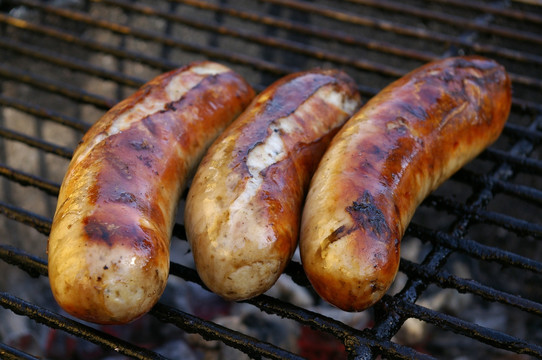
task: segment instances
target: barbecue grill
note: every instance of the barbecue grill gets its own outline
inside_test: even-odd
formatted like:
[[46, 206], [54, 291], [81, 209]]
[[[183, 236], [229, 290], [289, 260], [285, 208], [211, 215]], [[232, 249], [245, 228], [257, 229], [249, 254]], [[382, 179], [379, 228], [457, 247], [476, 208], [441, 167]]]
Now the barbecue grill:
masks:
[[[135, 1], [123, 0], [0, 1], [0, 274], [0, 357], [5, 359], [129, 357], [140, 359], [180, 358], [179, 348], [186, 348], [192, 359], [214, 351], [215, 358], [228, 358], [235, 349], [253, 358], [287, 359], [310, 358], [391, 359], [434, 358], [496, 358], [505, 359], [542, 358], [542, 163], [542, 5], [541, 1], [483, 0], [350, 0], [346, 1], [306, 0], [216, 1], [208, 0]], [[56, 305], [48, 288], [46, 246], [59, 186], [74, 149], [85, 130], [109, 108], [155, 75], [196, 60], [209, 59], [231, 66], [259, 90], [287, 73], [317, 67], [339, 67], [355, 78], [365, 101], [394, 79], [431, 60], [459, 54], [477, 54], [493, 58], [506, 67], [513, 81], [513, 103], [510, 118], [500, 139], [427, 198], [419, 208], [403, 240], [400, 270], [393, 287], [376, 306], [359, 314], [342, 313], [322, 302], [311, 289], [296, 255], [275, 287], [268, 293], [244, 302], [231, 304], [215, 297], [204, 288], [192, 264], [182, 222], [182, 200], [172, 242], [171, 274], [165, 294], [148, 315], [130, 325], [98, 327], [70, 317]], [[293, 332], [293, 344], [277, 335]]]

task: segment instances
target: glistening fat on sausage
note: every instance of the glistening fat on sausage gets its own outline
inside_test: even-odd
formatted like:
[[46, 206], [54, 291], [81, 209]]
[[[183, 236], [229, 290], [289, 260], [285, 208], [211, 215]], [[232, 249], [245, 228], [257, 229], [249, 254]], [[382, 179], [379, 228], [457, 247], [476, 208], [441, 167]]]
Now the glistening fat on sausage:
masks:
[[410, 73], [388, 86], [363, 106], [344, 126], [333, 140], [313, 177], [303, 211], [300, 241], [300, 251], [304, 269], [315, 290], [327, 301], [344, 310], [357, 311], [367, 308], [380, 299], [390, 286], [397, 272], [400, 258], [400, 241], [417, 207], [426, 196], [460, 168], [475, 157], [498, 138], [508, 117], [511, 104], [511, 83], [504, 68], [493, 61], [479, 57], [459, 57], [441, 60], [426, 65]]
[[273, 285], [289, 261], [297, 244], [302, 201], [311, 176], [322, 154], [334, 134], [360, 105], [360, 99], [355, 82], [345, 74], [334, 70], [316, 70], [291, 75], [279, 80], [261, 93], [235, 122], [229, 126], [211, 147], [198, 168], [188, 194], [185, 215], [185, 225], [198, 273], [208, 288], [227, 299], [240, 300], [261, 294]]
[[218, 135], [252, 100], [255, 92], [240, 76], [222, 65], [211, 62], [199, 62], [159, 76], [110, 110], [87, 132], [76, 150], [63, 181], [48, 243], [49, 273], [51, 288], [56, 300], [68, 313], [87, 321], [106, 324], [126, 323], [137, 318], [149, 310], [158, 300], [166, 285], [169, 269], [169, 246], [176, 208], [181, 191], [207, 148]]

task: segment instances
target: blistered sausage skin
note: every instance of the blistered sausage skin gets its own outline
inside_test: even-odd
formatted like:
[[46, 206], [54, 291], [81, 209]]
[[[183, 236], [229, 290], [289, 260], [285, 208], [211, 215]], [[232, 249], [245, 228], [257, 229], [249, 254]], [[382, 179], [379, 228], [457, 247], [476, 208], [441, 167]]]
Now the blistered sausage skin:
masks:
[[169, 269], [169, 247], [176, 207], [182, 190], [207, 148], [218, 135], [252, 100], [255, 92], [240, 76], [222, 65], [211, 62], [199, 62], [159, 76], [152, 80], [131, 96], [115, 106], [91, 127], [76, 150], [63, 181], [48, 243], [49, 275], [52, 292], [59, 305], [69, 313], [83, 320], [105, 324], [119, 324], [132, 321], [148, 311], [158, 300], [166, 285]]
[[389, 85], [362, 107], [344, 126], [331, 143], [313, 177], [304, 208], [300, 238], [300, 252], [304, 269], [315, 290], [328, 302], [346, 311], [360, 311], [372, 305], [382, 297], [393, 281], [397, 272], [400, 258], [400, 241], [417, 207], [425, 197], [461, 167], [475, 157], [498, 138], [508, 117], [511, 104], [511, 88], [510, 81], [503, 67], [490, 60], [478, 57], [459, 57], [442, 60], [427, 64]]
[[273, 285], [289, 261], [297, 244], [302, 202], [312, 174], [323, 152], [338, 129], [360, 106], [360, 96], [354, 83], [346, 74], [333, 70], [317, 70], [290, 75], [276, 82], [259, 94], [241, 116], [214, 142], [198, 168], [188, 194], [185, 215], [185, 225], [198, 273], [205, 284], [213, 291], [228, 300], [238, 300], [250, 298], [264, 292]]

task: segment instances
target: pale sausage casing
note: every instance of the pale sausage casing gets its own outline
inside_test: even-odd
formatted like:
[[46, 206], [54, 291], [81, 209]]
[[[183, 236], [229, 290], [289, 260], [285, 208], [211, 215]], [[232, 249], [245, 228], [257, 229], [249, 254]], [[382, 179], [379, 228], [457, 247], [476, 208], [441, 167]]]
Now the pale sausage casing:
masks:
[[382, 297], [389, 287], [397, 273], [400, 255], [400, 241], [418, 205], [434, 189], [498, 138], [508, 117], [511, 104], [511, 85], [504, 68], [493, 61], [478, 57], [457, 57], [430, 63], [410, 73], [388, 86], [363, 106], [344, 126], [331, 143], [312, 179], [303, 212], [300, 240], [300, 251], [304, 269], [315, 290], [327, 301], [344, 310], [358, 311], [369, 307]]
[[64, 310], [81, 319], [97, 323], [114, 324], [126, 323], [137, 318], [149, 310], [158, 300], [166, 285], [169, 269], [169, 246], [178, 199], [186, 182], [207, 148], [218, 135], [248, 104], [254, 96], [252, 88], [238, 75], [226, 67], [212, 62], [200, 62], [161, 75], [149, 82], [134, 94], [111, 109], [85, 134], [71, 161], [60, 190], [57, 206], [48, 243], [49, 275], [51, 288], [55, 298]]
[[263, 91], [234, 123], [214, 142], [198, 168], [188, 194], [185, 215], [185, 226], [199, 276], [211, 290], [229, 300], [241, 300], [261, 294], [273, 285], [289, 261], [297, 245], [302, 201], [311, 176], [323, 152], [338, 129], [360, 107], [360, 96], [352, 79], [342, 72], [331, 70], [314, 70], [284, 77]]

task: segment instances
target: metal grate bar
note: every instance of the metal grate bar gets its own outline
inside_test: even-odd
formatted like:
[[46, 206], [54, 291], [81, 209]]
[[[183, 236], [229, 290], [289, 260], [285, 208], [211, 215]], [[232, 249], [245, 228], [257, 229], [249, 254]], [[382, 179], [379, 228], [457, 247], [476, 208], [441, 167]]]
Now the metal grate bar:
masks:
[[45, 235], [49, 234], [52, 222], [51, 219], [37, 214], [23, 209], [19, 207], [0, 201], [0, 213], [11, 219], [32, 227], [36, 229], [39, 232]]
[[9, 346], [3, 343], [0, 343], [0, 358], [4, 360], [39, 360], [39, 358], [30, 355], [26, 353]]
[[84, 102], [95, 106], [101, 109], [108, 109], [113, 106], [116, 102], [110, 99], [86, 92], [77, 87], [71, 86], [65, 83], [61, 83], [51, 79], [47, 79], [41, 76], [31, 72], [21, 70], [4, 64], [0, 64], [0, 76], [4, 78], [20, 82], [45, 91], [50, 93], [54, 93], [79, 102]]
[[137, 28], [119, 24], [93, 18], [83, 13], [74, 11], [45, 5], [33, 1], [21, 0], [17, 0], [16, 3], [33, 8], [68, 19], [114, 32], [120, 34], [133, 36], [137, 38], [158, 43], [168, 47], [177, 48], [190, 52], [204, 55], [238, 64], [247, 65], [259, 70], [281, 75], [287, 74], [298, 69], [293, 69], [271, 62], [266, 61], [258, 58], [230, 51], [179, 40], [170, 36], [164, 36], [149, 31], [141, 30]]
[[6, 128], [0, 127], [0, 137], [4, 137], [5, 139], [17, 141], [46, 152], [54, 154], [67, 159], [71, 159], [73, 154], [72, 150], [42, 140], [37, 138], [31, 137], [27, 135]]
[[[179, 4], [214, 12], [207, 23], [179, 14], [170, 13], [124, 0], [87, 1], [85, 11], [62, 9], [36, 1], [23, 0], [9, 2], [31, 8], [46, 25], [39, 25], [0, 13], [0, 22], [7, 31], [0, 36], [0, 48], [27, 61], [37, 60], [46, 65], [70, 70], [80, 75], [105, 79], [119, 86], [138, 87], [144, 80], [122, 74], [125, 60], [163, 70], [178, 66], [172, 62], [125, 49], [131, 39], [160, 44], [164, 55], [172, 48], [241, 65], [270, 75], [261, 78], [268, 79], [297, 70], [306, 61], [275, 63], [276, 58], [243, 56], [218, 47], [220, 41], [209, 41], [205, 46], [173, 38], [171, 24], [177, 23], [210, 35], [216, 40], [222, 36], [303, 59], [332, 63], [393, 78], [406, 73], [405, 68], [440, 57], [425, 49], [451, 46], [450, 52], [466, 50], [483, 54], [495, 54], [511, 70], [515, 93], [511, 120], [535, 120], [528, 128], [510, 122], [504, 129], [503, 147], [508, 142], [521, 144], [507, 151], [491, 148], [478, 158], [495, 167], [489, 174], [480, 174], [464, 169], [454, 175], [453, 180], [471, 187], [473, 194], [464, 204], [447, 196], [431, 196], [421, 205], [459, 216], [447, 231], [438, 231], [414, 223], [410, 224], [406, 236], [418, 238], [432, 249], [420, 264], [401, 259], [401, 270], [408, 278], [407, 285], [394, 297], [386, 297], [374, 307], [375, 325], [361, 331], [322, 315], [267, 296], [261, 296], [246, 302], [268, 313], [275, 314], [333, 336], [342, 341], [350, 358], [367, 359], [380, 355], [387, 358], [431, 358], [391, 340], [407, 318], [415, 318], [489, 345], [519, 353], [541, 356], [541, 346], [414, 304], [430, 284], [475, 295], [482, 300], [499, 303], [536, 316], [542, 315], [542, 304], [478, 282], [450, 274], [443, 268], [451, 254], [457, 253], [471, 258], [531, 272], [537, 276], [542, 273], [542, 262], [480, 243], [466, 237], [471, 226], [480, 223], [490, 224], [517, 234], [541, 238], [542, 225], [485, 209], [496, 194], [503, 193], [539, 206], [542, 202], [542, 189], [516, 184], [511, 180], [515, 175], [536, 176], [542, 174], [542, 162], [537, 159], [537, 146], [542, 145], [542, 133], [539, 129], [542, 107], [539, 102], [522, 98], [522, 91], [542, 90], [542, 79], [530, 70], [542, 65], [542, 55], [476, 42], [474, 36], [453, 36], [440, 31], [357, 15], [345, 9], [356, 6], [321, 5], [330, 2], [267, 0], [260, 2], [282, 11], [269, 11], [273, 16], [241, 8], [234, 2], [207, 3], [199, 0], [173, 0], [168, 5], [171, 11]], [[451, 30], [466, 28], [488, 37], [507, 39], [514, 49], [514, 40], [531, 44], [542, 44], [542, 35], [496, 26], [497, 16], [541, 25], [541, 16], [505, 9], [507, 3], [499, 1], [499, 8], [480, 4], [468, 4], [463, 0], [436, 0], [440, 4], [483, 12], [492, 23], [481, 21], [465, 27], [466, 19], [460, 16], [443, 17], [444, 12], [429, 10], [420, 5], [395, 4], [388, 0], [350, 0], [373, 11], [386, 10], [413, 20], [428, 19], [442, 24]], [[289, 359], [299, 357], [273, 345], [203, 320], [163, 304], [158, 304], [150, 313], [159, 320], [171, 323], [185, 331], [199, 333], [210, 339], [217, 339], [254, 357]], [[0, 78], [8, 80], [8, 86], [23, 84], [46, 93], [56, 94], [80, 104], [93, 104], [86, 96], [101, 98], [92, 94], [74, 91], [51, 76], [51, 80], [20, 68], [13, 72], [9, 66], [0, 64]], [[39, 42], [32, 45], [23, 42], [25, 33], [36, 34], [63, 42], [76, 50], [113, 56], [121, 64], [113, 71], [88, 63], [86, 59], [54, 54]], [[88, 130], [88, 124], [46, 108], [0, 94], [0, 105], [34, 116], [39, 127], [45, 121], [52, 121], [80, 131]], [[12, 168], [5, 159], [0, 170], [8, 193], [12, 182], [22, 186], [31, 186], [45, 193], [48, 200], [57, 195], [59, 185], [39, 176]], [[0, 245], [0, 259], [34, 276], [47, 275], [47, 261], [12, 247]], [[0, 199], [0, 214], [47, 235], [51, 225], [51, 219], [21, 208], [6, 196], [5, 203]], [[0, 127], [0, 143], [11, 140], [70, 159], [73, 151], [9, 129]], [[66, 21], [120, 36], [122, 45], [117, 48], [59, 28]], [[382, 38], [411, 39], [427, 43], [421, 50], [411, 50], [402, 46], [345, 32], [340, 23], [361, 30], [370, 28], [382, 31]], [[15, 297], [9, 299], [0, 293], [3, 306], [42, 322], [41, 307], [32, 308]], [[384, 60], [359, 60], [348, 51], [343, 52], [312, 43], [313, 38], [320, 43], [332, 41], [343, 47], [363, 47]], [[293, 17], [285, 21], [276, 15], [286, 11], [308, 11], [304, 20], [324, 17], [329, 24], [336, 20], [338, 30], [301, 22]], [[98, 10], [121, 9], [128, 18], [120, 24], [91, 14], [90, 5], [103, 4]], [[156, 33], [131, 24], [138, 15], [166, 23], [167, 31]], [[203, 285], [195, 270], [172, 262], [170, 274]], [[228, 19], [266, 25], [274, 30], [258, 35], [230, 25]], [[298, 285], [310, 287], [300, 263], [291, 262], [285, 271]], [[361, 81], [360, 91], [373, 96], [378, 90], [371, 81]], [[186, 236], [183, 224], [175, 224], [173, 235], [185, 242]], [[118, 347], [117, 338], [96, 341], [109, 348]], [[66, 331], [77, 336], [83, 329], [74, 321]], [[114, 101], [102, 97], [102, 109], [108, 109]], [[306, 43], [298, 40], [298, 33], [308, 37]], [[149, 351], [148, 358], [157, 355]]]
[[17, 98], [10, 97], [0, 94], [0, 105], [13, 108], [39, 118], [42, 118], [74, 129], [83, 132], [87, 131], [91, 125], [80, 121], [79, 119], [61, 114], [51, 109], [45, 108], [22, 100]]
[[0, 244], [0, 259], [4, 260], [7, 263], [16, 266], [31, 276], [35, 278], [42, 276], [48, 276], [47, 262], [40, 258], [14, 247], [6, 245]]
[[456, 173], [453, 177], [454, 180], [457, 180], [469, 185], [477, 187], [489, 186], [494, 193], [504, 193], [515, 197], [538, 205], [542, 205], [542, 191], [528, 186], [510, 183], [506, 181], [492, 179], [484, 174], [479, 174], [463, 169]]
[[401, 259], [400, 270], [409, 276], [419, 278], [427, 282], [431, 282], [436, 284], [442, 288], [451, 288], [463, 293], [469, 293], [477, 295], [487, 300], [501, 303], [506, 305], [513, 306], [523, 311], [529, 312], [538, 315], [542, 315], [542, 304], [537, 302], [526, 299], [519, 296], [502, 291], [497, 290], [473, 280], [460, 278], [445, 271], [438, 272], [423, 265], [417, 264], [405, 259]]
[[[268, 313], [281, 316], [309, 326], [314, 329], [318, 329], [331, 334], [340, 339], [348, 346], [350, 342], [354, 342], [358, 347], [361, 343], [368, 345], [379, 347], [383, 354], [389, 356], [402, 359], [422, 358], [429, 358], [409, 348], [387, 341], [376, 340], [366, 332], [356, 330], [342, 323], [320, 314], [298, 307], [294, 305], [282, 302], [266, 295], [260, 295], [255, 298], [244, 301], [255, 306]], [[179, 264], [171, 263], [170, 273], [180, 277], [184, 279], [198, 284], [204, 288], [206, 288], [195, 270]], [[308, 283], [307, 278], [301, 283]], [[353, 333], [358, 335], [353, 337]]]
[[514, 168], [517, 172], [525, 172], [538, 175], [542, 174], [542, 161], [514, 154], [510, 154], [505, 151], [493, 148], [489, 148], [481, 154], [482, 158], [493, 161], [502, 163], [506, 163]]
[[542, 64], [542, 57], [536, 55], [504, 48], [497, 46], [485, 45], [478, 43], [472, 43], [466, 39], [410, 26], [404, 25], [400, 25], [394, 22], [355, 15], [319, 5], [315, 5], [311, 3], [303, 2], [292, 0], [261, 0], [266, 2], [293, 8], [297, 10], [310, 12], [343, 22], [375, 28], [388, 32], [392, 32], [397, 34], [425, 40], [429, 40], [445, 44], [451, 44], [457, 46], [462, 46], [475, 52], [500, 56], [506, 58], [524, 62], [533, 62], [537, 64]]
[[259, 358], [263, 356], [270, 359], [293, 359], [300, 360], [304, 358], [270, 344], [229, 329], [220, 325], [202, 319], [174, 308], [158, 303], [151, 309], [150, 313], [160, 320], [166, 323], [170, 323], [190, 333], [198, 333], [208, 340], [220, 340], [225, 343], [244, 352], [254, 358]]
[[[262, 342], [254, 338], [202, 319], [164, 304], [159, 303], [152, 309], [150, 313], [163, 322], [170, 323], [190, 333], [198, 333], [208, 340], [220, 340], [234, 347], [241, 349], [248, 354], [255, 356], [259, 354], [271, 359], [301, 359], [300, 357], [266, 342]], [[47, 266], [47, 262], [40, 258], [27, 253], [16, 248], [0, 244], [0, 258], [9, 263], [18, 267], [33, 277], [42, 276], [48, 276]], [[79, 336], [78, 331], [84, 330], [84, 325], [76, 322], [72, 322], [70, 329], [62, 329]], [[173, 269], [181, 265], [176, 264], [172, 264]], [[107, 346], [114, 349], [116, 347]]]
[[160, 11], [148, 6], [137, 5], [123, 1], [111, 0], [92, 0], [102, 3], [142, 14], [156, 16], [170, 21], [184, 24], [196, 28], [212, 32], [239, 38], [264, 46], [271, 46], [276, 48], [290, 51], [308, 56], [319, 60], [332, 62], [343, 65], [347, 65], [355, 68], [378, 73], [392, 77], [399, 77], [407, 71], [373, 62], [365, 61], [361, 59], [341, 55], [327, 50], [323, 48], [316, 47], [293, 41], [264, 35], [259, 35], [252, 32], [227, 27], [223, 25], [197, 21], [187, 17], [176, 14], [174, 15]]
[[[157, 37], [156, 35], [145, 34], [135, 29], [131, 29], [120, 25], [93, 19], [85, 15], [34, 3], [21, 0], [24, 5], [35, 7], [43, 11], [50, 11], [57, 15], [85, 22], [94, 26], [105, 28], [109, 30], [123, 34], [128, 34], [148, 40], [157, 41], [169, 46], [174, 46], [168, 38]], [[382, 72], [390, 76], [398, 77], [406, 72], [405, 70], [399, 70], [392, 67], [387, 67], [377, 66], [374, 64], [337, 55], [331, 55], [335, 57], [334, 60], [340, 63], [353, 65], [370, 70]], [[0, 14], [0, 19], [13, 25], [17, 24], [21, 27], [27, 30], [34, 30], [38, 32], [43, 32], [48, 35], [52, 35], [56, 37], [66, 38], [66, 34], [60, 34], [52, 29], [36, 28], [32, 25], [18, 24], [23, 20], [2, 18], [2, 14]], [[542, 80], [540, 80], [516, 74], [510, 74], [514, 81], [521, 84], [538, 88], [542, 88]], [[280, 69], [275, 68], [272, 72], [283, 75], [298, 70], [284, 67]], [[377, 89], [359, 89], [370, 95], [376, 94]], [[320, 50], [315, 50], [308, 52], [316, 58], [320, 56]], [[250, 63], [250, 65], [263, 70], [257, 63]], [[115, 56], [128, 56], [125, 54], [118, 54], [118, 50], [115, 50]], [[165, 63], [160, 65], [174, 68], [174, 64], [165, 65]], [[73, 38], [68, 41], [81, 42]], [[40, 85], [45, 89], [46, 83]], [[298, 52], [304, 50], [297, 47]], [[539, 63], [542, 65], [542, 56]], [[87, 47], [89, 42], [84, 42]], [[144, 59], [138, 59], [145, 63]], [[39, 80], [36, 85], [40, 84]], [[96, 44], [93, 44], [94, 49]], [[531, 106], [536, 106], [536, 103]]]
[[542, 110], [542, 104], [533, 101], [522, 99], [512, 97], [512, 109], [513, 111], [517, 111], [524, 114], [529, 114], [534, 116], [539, 114]]
[[343, 324], [325, 316], [295, 306], [291, 304], [285, 304], [265, 295], [261, 295], [253, 299], [246, 301], [266, 312], [288, 318], [309, 326], [314, 329], [318, 329], [332, 334], [343, 341], [346, 347], [350, 347], [352, 357], [355, 358], [362, 354], [356, 354], [356, 348], [366, 349], [366, 347], [377, 348], [383, 356], [401, 359], [432, 359], [432, 357], [422, 354], [410, 348], [393, 343], [393, 342], [381, 339], [376, 339], [367, 331], [359, 331], [348, 327]]
[[73, 34], [69, 33], [47, 26], [40, 25], [20, 19], [14, 18], [0, 13], [0, 23], [4, 23], [22, 30], [31, 32], [41, 36], [45, 36], [62, 41], [72, 46], [75, 45], [96, 52], [114, 56], [118, 58], [137, 62], [143, 64], [165, 71], [175, 68], [179, 64], [164, 59], [148, 56], [140, 52], [123, 50], [115, 46], [105, 44], [95, 41], [82, 38]]
[[0, 292], [0, 305], [20, 315], [26, 316], [51, 328], [59, 329], [119, 353], [137, 359], [145, 360], [156, 359], [167, 359], [156, 353], [134, 345], [130, 343], [75, 321], [71, 319], [51, 311], [43, 307], [29, 303], [22, 299], [16, 297], [4, 292]]
[[536, 224], [510, 216], [498, 213], [480, 209], [476, 206], [472, 206], [466, 205], [448, 198], [435, 195], [429, 195], [424, 202], [431, 204], [431, 207], [438, 209], [442, 209], [457, 215], [464, 215], [469, 217], [471, 221], [480, 222], [491, 223], [520, 235], [525, 236], [529, 235], [538, 238], [542, 238], [542, 225]]
[[486, 261], [493, 261], [503, 265], [531, 271], [537, 273], [542, 273], [542, 262], [536, 261], [516, 254], [508, 251], [493, 247], [484, 245], [467, 238], [451, 235], [444, 232], [431, 230], [411, 222], [407, 231], [407, 236], [414, 236], [425, 242], [428, 242], [439, 246], [448, 248], [452, 250], [459, 251], [475, 258]]
[[[137, 5], [123, 1], [109, 0], [93, 0], [102, 3], [117, 6], [117, 7], [147, 15], [157, 16], [164, 19], [174, 22], [182, 23], [189, 26], [226, 35], [237, 37], [260, 44], [264, 46], [272, 46], [279, 49], [284, 49], [311, 57], [319, 60], [328, 61], [343, 65], [347, 65], [355, 68], [378, 73], [392, 77], [399, 77], [405, 74], [407, 70], [384, 65], [377, 63], [337, 54], [318, 47], [307, 45], [297, 42], [261, 35], [226, 27], [222, 25], [199, 22], [189, 18], [160, 11], [148, 6]], [[511, 73], [510, 76], [515, 83], [542, 89], [542, 80], [526, 76]], [[539, 63], [542, 65], [542, 56]], [[436, 59], [435, 55], [432, 59]]]
[[0, 176], [3, 176], [8, 179], [16, 182], [24, 186], [32, 186], [37, 188], [52, 196], [57, 196], [59, 191], [60, 185], [52, 182], [48, 180], [29, 174], [23, 172], [12, 168], [4, 164], [0, 164]]
[[[347, 344], [352, 341], [352, 333], [358, 331], [339, 322], [319, 314], [288, 304], [283, 303], [265, 295], [261, 295], [245, 302], [255, 305], [264, 311], [297, 321], [318, 329], [331, 333], [343, 340]], [[179, 311], [159, 303], [150, 313], [163, 321], [171, 323], [190, 332], [195, 332], [206, 335], [213, 339], [218, 339], [235, 346], [244, 335], [200, 319], [184, 312]], [[47, 276], [47, 261], [16, 248], [0, 244], [0, 259], [18, 267], [32, 276]], [[406, 359], [419, 358], [429, 358], [407, 347], [398, 345], [391, 342], [372, 339], [366, 332], [359, 332], [354, 342], [380, 347], [383, 353], [396, 358]], [[186, 267], [172, 262], [170, 268], [170, 274], [177, 276], [205, 287], [195, 270]], [[270, 345], [263, 342], [263, 347], [254, 353], [275, 358], [293, 359], [298, 357], [288, 352], [277, 352], [281, 357], [272, 356], [273, 352], [267, 353], [267, 349]], [[75, 321], [69, 329], [62, 329], [78, 336], [76, 329], [78, 326]], [[249, 354], [255, 350], [252, 346], [246, 349]], [[245, 338], [247, 345], [256, 341]], [[2, 302], [0, 291], [0, 305]]]
[[515, 352], [521, 354], [525, 354], [542, 357], [542, 347], [537, 345], [526, 342], [521, 339], [506, 334], [501, 332], [459, 319], [452, 316], [423, 307], [416, 304], [386, 295], [382, 300], [386, 305], [398, 310], [404, 316], [412, 317], [438, 326], [478, 340], [491, 346]]
[[508, 135], [516, 137], [517, 140], [524, 139], [528, 140], [534, 144], [538, 145], [538, 144], [542, 143], [542, 132], [535, 129], [530, 130], [526, 127], [522, 126], [512, 123], [506, 123], [503, 132]]
[[[389, 338], [398, 331], [405, 319], [398, 317], [386, 310], [385, 301], [376, 307], [383, 310], [377, 313], [378, 319], [374, 329], [375, 332], [379, 338]], [[435, 271], [439, 271], [444, 265], [447, 259], [452, 252], [450, 247], [443, 247], [438, 245], [430, 251], [423, 261], [424, 266]], [[427, 288], [428, 284], [418, 279], [409, 279], [401, 292], [395, 297], [400, 301], [414, 303], [423, 291]], [[483, 209], [493, 196], [488, 187], [475, 192], [466, 202], [468, 206], [481, 210]], [[460, 217], [450, 228], [450, 233], [454, 234], [453, 238], [462, 238], [465, 236], [471, 220], [469, 215], [460, 215]], [[502, 180], [506, 180], [512, 176], [512, 173], [507, 165], [503, 164], [490, 173], [492, 178]], [[510, 153], [527, 155], [532, 149], [529, 143], [522, 139], [512, 146]], [[539, 116], [530, 126], [531, 129], [536, 129], [542, 120]], [[509, 254], [508, 258], [514, 260], [519, 260], [515, 254]], [[477, 247], [474, 247], [475, 252], [481, 251]], [[520, 263], [530, 263], [530, 261], [521, 261]], [[481, 337], [480, 341], [486, 341], [487, 339]], [[413, 228], [413, 224], [409, 224], [409, 229]], [[460, 240], [463, 247], [464, 241]]]
[[437, 55], [433, 53], [403, 47], [393, 44], [362, 37], [357, 34], [348, 33], [338, 30], [327, 29], [309, 24], [305, 24], [278, 18], [271, 16], [206, 2], [197, 0], [173, 0], [173, 1], [201, 9], [208, 10], [216, 12], [256, 23], [264, 24], [289, 31], [336, 42], [348, 45], [365, 48], [425, 62], [436, 59]]
[[516, 30], [495, 25], [482, 24], [450, 14], [419, 8], [401, 3], [394, 3], [384, 0], [347, 0], [350, 2], [369, 6], [412, 16], [427, 20], [436, 21], [443, 23], [449, 24], [461, 29], [466, 29], [480, 33], [502, 36], [503, 37], [524, 42], [531, 42], [535, 44], [542, 44], [542, 37], [537, 34]]
[[66, 56], [40, 48], [12, 40], [4, 37], [0, 37], [0, 48], [8, 49], [36, 60], [40, 60], [45, 61], [63, 68], [77, 71], [100, 78], [116, 82], [120, 84], [132, 87], [140, 87], [144, 82], [143, 80], [135, 77], [125, 75], [119, 72], [111, 71], [95, 66], [85, 61], [82, 61], [76, 58]]
[[538, 16], [538, 15], [508, 8], [502, 8], [484, 4], [485, 3], [475, 3], [471, 1], [465, 0], [431, 0], [434, 2], [470, 9], [476, 10], [484, 13], [489, 14], [497, 15], [502, 17], [509, 18], [521, 21], [527, 21], [538, 25], [542, 24], [542, 16]]
[[[364, 332], [360, 332], [353, 340], [352, 335], [355, 330], [337, 321], [313, 312], [288, 304], [283, 303], [265, 295], [261, 295], [256, 298], [245, 301], [258, 307], [264, 311], [301, 322], [314, 328], [330, 332], [347, 343], [354, 341], [357, 343], [361, 342], [371, 345], [380, 347], [383, 353], [399, 359], [428, 359], [433, 357], [425, 356], [407, 347], [388, 342], [375, 341]], [[199, 333], [208, 339], [219, 340], [240, 349], [257, 358], [262, 355], [274, 359], [299, 359], [296, 355], [278, 348], [270, 344], [257, 340], [181, 311], [159, 303], [149, 312], [161, 321], [171, 323], [188, 332]], [[18, 267], [32, 276], [47, 276], [47, 262], [44, 260], [13, 247], [0, 245], [0, 259]], [[194, 270], [172, 262], [170, 269], [171, 274], [205, 287]], [[74, 321], [68, 329], [61, 329], [79, 336], [80, 324]], [[0, 291], [0, 304], [2, 304], [2, 295]]]

